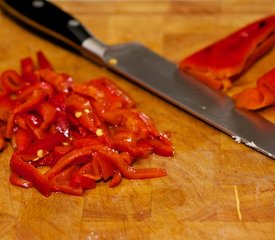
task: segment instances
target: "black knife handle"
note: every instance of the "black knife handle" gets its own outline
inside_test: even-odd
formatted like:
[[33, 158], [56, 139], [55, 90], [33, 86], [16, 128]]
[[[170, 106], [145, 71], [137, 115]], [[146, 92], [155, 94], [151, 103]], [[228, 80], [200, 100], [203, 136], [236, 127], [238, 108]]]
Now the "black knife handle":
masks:
[[95, 54], [94, 58], [96, 62], [101, 62], [102, 56], [98, 55], [102, 55], [106, 47], [107, 46], [98, 40], [83, 26], [81, 22], [71, 15], [62, 10], [54, 4], [44, 0], [2, 0], [2, 8], [16, 18], [33, 27], [55, 38], [64, 42], [74, 48], [81, 51], [84, 55], [88, 55]]
[[92, 36], [76, 19], [53, 4], [47, 1], [41, 0], [3, 0], [3, 2], [11, 7], [23, 17], [27, 18], [44, 27], [60, 35], [77, 44], [81, 44], [85, 40]]

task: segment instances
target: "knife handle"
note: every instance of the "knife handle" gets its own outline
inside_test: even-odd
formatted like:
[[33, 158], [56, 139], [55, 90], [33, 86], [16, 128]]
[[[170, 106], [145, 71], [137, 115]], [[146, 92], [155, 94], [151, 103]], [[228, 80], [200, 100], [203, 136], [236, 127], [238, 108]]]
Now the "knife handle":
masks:
[[2, 0], [1, 3], [3, 9], [14, 17], [28, 25], [30, 25], [35, 28], [69, 45], [75, 49], [79, 51], [84, 55], [88, 57], [93, 59], [96, 63], [102, 63], [104, 53], [108, 47], [106, 45], [97, 39], [85, 28], [81, 22], [71, 15], [62, 10], [54, 4], [44, 0]]

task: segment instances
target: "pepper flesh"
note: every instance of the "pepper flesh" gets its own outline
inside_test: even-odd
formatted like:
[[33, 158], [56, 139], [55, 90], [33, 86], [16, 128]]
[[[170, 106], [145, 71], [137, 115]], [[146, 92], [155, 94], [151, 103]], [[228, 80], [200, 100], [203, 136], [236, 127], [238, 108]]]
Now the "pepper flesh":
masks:
[[224, 38], [223, 39], [212, 44], [184, 59], [179, 64], [179, 68], [196, 77], [210, 87], [217, 90], [221, 89], [226, 90], [232, 86], [232, 81], [246, 71], [249, 67], [270, 50], [272, 49], [275, 43], [275, 15], [274, 15], [261, 19], [246, 26]]
[[253, 88], [249, 88], [245, 89], [239, 93], [235, 94], [233, 97], [236, 107], [251, 110], [256, 110], [270, 106], [274, 104], [275, 104], [275, 68], [273, 68], [257, 80], [257, 86]]
[[37, 68], [30, 56], [21, 60], [21, 74], [13, 70], [5, 71], [1, 78], [0, 107], [0, 148], [4, 148], [5, 139], [12, 139], [14, 151], [11, 157], [10, 164], [11, 171], [10, 182], [15, 185], [27, 188], [34, 187], [45, 196], [49, 196], [53, 192], [62, 192], [67, 194], [82, 195], [86, 189], [94, 189], [99, 181], [108, 182], [110, 187], [116, 187], [123, 178], [134, 179], [139, 179], [161, 177], [167, 175], [166, 171], [161, 168], [136, 169], [133, 165], [140, 157], [148, 157], [153, 153], [164, 156], [171, 157], [174, 153], [173, 145], [166, 134], [159, 132], [150, 118], [137, 110], [133, 100], [109, 79], [103, 78], [92, 80], [82, 84], [76, 84], [69, 75], [54, 71], [52, 65], [41, 51], [37, 53], [38, 64]]

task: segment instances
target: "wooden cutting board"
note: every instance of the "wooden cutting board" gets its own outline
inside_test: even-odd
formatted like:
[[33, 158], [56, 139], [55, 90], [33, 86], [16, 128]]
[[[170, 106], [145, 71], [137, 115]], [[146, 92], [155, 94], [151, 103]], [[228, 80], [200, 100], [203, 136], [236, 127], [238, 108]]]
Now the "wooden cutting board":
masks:
[[[19, 59], [28, 56], [35, 56], [36, 51], [43, 50], [51, 60], [57, 71], [69, 73], [76, 81], [81, 82], [101, 76], [106, 76], [112, 79], [135, 99], [139, 109], [151, 117], [161, 131], [168, 131], [172, 133], [172, 138], [175, 148], [175, 156], [171, 158], [154, 156], [136, 163], [136, 167], [147, 166], [165, 167], [170, 175], [164, 178], [140, 181], [123, 180], [117, 188], [111, 189], [105, 184], [99, 184], [96, 189], [86, 192], [82, 198], [56, 193], [46, 199], [34, 189], [22, 189], [9, 184], [9, 160], [11, 153], [10, 147], [0, 154], [0, 239], [7, 239], [145, 239], [266, 239], [275, 239], [275, 161], [242, 145], [236, 143], [229, 137], [195, 118], [121, 78], [69, 51], [45, 40], [18, 25], [0, 11], [0, 72], [8, 68], [19, 69]], [[159, 1], [103, 1], [61, 1], [54, 1], [76, 16], [83, 22], [102, 40], [110, 44], [131, 41], [139, 41], [175, 62], [206, 45], [250, 22], [275, 12], [274, 0], [252, 1], [233, 0]], [[255, 84], [256, 78], [275, 65], [275, 49], [261, 60], [235, 84], [233, 91]], [[271, 119], [275, 120], [275, 107], [261, 112]]]

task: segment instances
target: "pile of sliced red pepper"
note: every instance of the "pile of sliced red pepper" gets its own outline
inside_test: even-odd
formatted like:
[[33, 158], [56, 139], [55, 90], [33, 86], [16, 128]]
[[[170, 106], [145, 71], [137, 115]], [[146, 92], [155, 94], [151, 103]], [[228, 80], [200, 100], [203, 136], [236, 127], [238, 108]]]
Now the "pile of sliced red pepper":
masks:
[[96, 187], [96, 183], [100, 181], [109, 182], [110, 187], [117, 186], [123, 177], [130, 179], [141, 179], [165, 176], [166, 170], [159, 168], [137, 169], [131, 166], [136, 159], [148, 157], [152, 153], [168, 157], [173, 156], [173, 146], [167, 135], [158, 131], [149, 117], [137, 110], [132, 99], [112, 82], [105, 78], [92, 80], [82, 84], [75, 83], [69, 75], [57, 73], [41, 51], [37, 53], [38, 67], [29, 56], [21, 61], [21, 73], [11, 70], [7, 70], [1, 74], [0, 110], [1, 150], [5, 147], [7, 139], [11, 140], [14, 151], [10, 159], [11, 175], [10, 180], [12, 184], [27, 188], [35, 186], [43, 195], [48, 196], [53, 192], [62, 192], [75, 195], [82, 195], [85, 189], [91, 189]]

